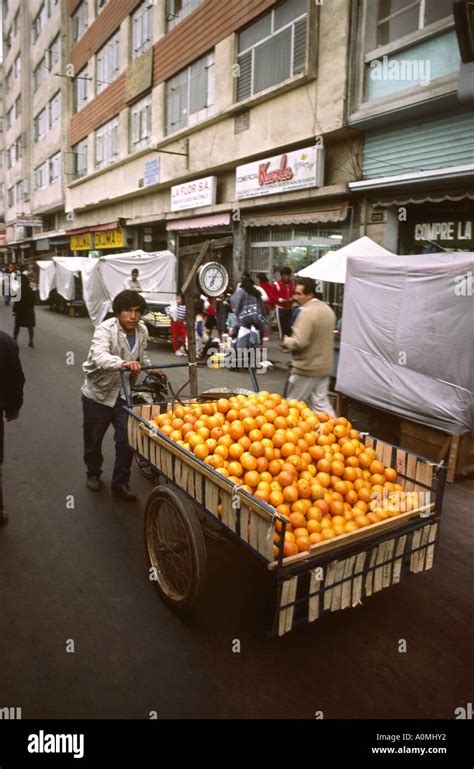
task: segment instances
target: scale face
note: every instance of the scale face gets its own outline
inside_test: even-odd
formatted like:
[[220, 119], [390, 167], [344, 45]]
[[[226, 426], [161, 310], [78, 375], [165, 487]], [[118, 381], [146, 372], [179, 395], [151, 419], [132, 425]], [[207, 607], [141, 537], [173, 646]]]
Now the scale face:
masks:
[[228, 286], [229, 278], [226, 268], [218, 262], [208, 262], [200, 267], [197, 274], [198, 285], [202, 293], [210, 297], [216, 297], [224, 293]]

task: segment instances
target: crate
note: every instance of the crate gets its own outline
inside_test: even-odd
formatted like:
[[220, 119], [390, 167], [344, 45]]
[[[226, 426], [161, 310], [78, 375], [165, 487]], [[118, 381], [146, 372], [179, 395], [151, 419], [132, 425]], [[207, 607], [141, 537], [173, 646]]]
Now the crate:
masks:
[[453, 436], [436, 429], [409, 420], [401, 419], [401, 427], [400, 444], [406, 449], [420, 453], [436, 461], [447, 460], [447, 482], [453, 482], [456, 475], [467, 475], [474, 472], [474, 437], [472, 433], [468, 433], [458, 436]]
[[160, 406], [137, 406], [129, 410], [128, 435], [130, 446], [182, 490], [233, 537], [252, 551], [275, 575], [277, 586], [276, 608], [272, 634], [281, 636], [300, 624], [314, 621], [325, 613], [357, 606], [367, 597], [398, 582], [406, 576], [430, 569], [433, 564], [438, 534], [446, 471], [444, 466], [368, 435], [360, 436], [366, 445], [374, 448], [377, 458], [396, 469], [405, 491], [416, 491], [426, 495], [422, 506], [358, 530], [314, 545], [307, 551], [291, 557], [275, 559], [273, 554], [275, 527], [278, 520], [285, 526], [285, 520], [276, 514], [273, 508], [237, 487], [223, 476], [160, 432], [151, 422], [161, 411]]

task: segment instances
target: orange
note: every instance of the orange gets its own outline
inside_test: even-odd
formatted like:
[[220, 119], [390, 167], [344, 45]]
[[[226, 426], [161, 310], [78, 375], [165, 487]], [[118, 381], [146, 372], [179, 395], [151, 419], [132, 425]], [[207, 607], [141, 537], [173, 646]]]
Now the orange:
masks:
[[356, 524], [357, 523], [359, 527], [364, 527], [370, 525], [371, 522], [367, 515], [361, 514], [362, 515], [357, 515], [354, 520]]
[[225, 460], [227, 459], [229, 455], [229, 451], [226, 445], [219, 445], [215, 448], [214, 455], [219, 455]]
[[364, 468], [370, 467], [369, 466], [371, 462], [371, 457], [367, 451], [366, 450], [360, 453], [358, 457], [359, 461], [359, 465]]
[[259, 429], [254, 429], [249, 432], [249, 437], [252, 442], [260, 442], [264, 436], [263, 435], [262, 431]]
[[254, 496], [258, 499], [265, 502], [268, 502], [269, 498], [269, 491], [264, 489], [260, 489], [256, 488], [258, 489], [254, 492]]
[[345, 523], [344, 528], [346, 533], [350, 533], [357, 530], [359, 527], [355, 521], [350, 520]]
[[[287, 487], [293, 484], [294, 478], [294, 476], [286, 471], [283, 470], [278, 474], [277, 479], [278, 481], [282, 487]], [[298, 493], [295, 488], [296, 495]]]
[[271, 474], [266, 471], [268, 470], [260, 471], [258, 468], [258, 459], [257, 461], [257, 471], [260, 472], [261, 480], [261, 481], [265, 481], [268, 482], [272, 487], [273, 479], [273, 478]]
[[343, 514], [344, 508], [343, 502], [342, 502], [338, 500], [335, 500], [330, 503], [330, 511], [333, 516], [339, 516]]
[[299, 552], [298, 547], [295, 542], [285, 541], [283, 545], [283, 554], [285, 558], [290, 556], [295, 555]]
[[356, 448], [352, 442], [347, 441], [342, 444], [341, 449], [340, 449], [342, 454], [346, 457], [352, 456], [355, 454]]
[[310, 446], [309, 451], [310, 454], [312, 459], [316, 462], [325, 457], [325, 452], [324, 447], [317, 445], [312, 445], [314, 446]]
[[326, 500], [320, 499], [315, 502], [314, 508], [315, 507], [321, 511], [323, 515], [327, 515], [329, 511], [329, 504]]
[[310, 507], [306, 513], [306, 517], [308, 522], [308, 524], [310, 520], [321, 521], [322, 517], [322, 511], [318, 508], [314, 507]]
[[276, 412], [273, 408], [268, 408], [264, 413], [264, 417], [266, 418], [266, 422], [269, 423], [274, 423], [275, 418], [278, 416]]
[[285, 502], [292, 504], [298, 500], [298, 492], [295, 486], [289, 485], [283, 488], [282, 492]]
[[322, 540], [334, 538], [336, 535], [335, 531], [331, 528], [326, 528], [321, 531]]
[[331, 462], [325, 458], [322, 459], [318, 461], [316, 466], [319, 472], [321, 472], [327, 474], [330, 472], [331, 468]]
[[247, 452], [251, 444], [251, 442], [247, 435], [245, 435], [240, 438], [239, 438], [237, 442], [241, 444], [244, 448]]
[[371, 474], [379, 474], [383, 475], [384, 473], [385, 467], [383, 463], [381, 461], [377, 460], [373, 460], [370, 464], [369, 469]]
[[267, 438], [272, 438], [276, 431], [275, 427], [272, 423], [268, 422], [264, 422], [261, 427], [261, 431], [264, 437]]
[[353, 482], [357, 481], [357, 475], [356, 468], [349, 466], [350, 467], [345, 467], [345, 469], [342, 477], [346, 480]]
[[244, 452], [240, 458], [240, 463], [245, 470], [255, 471], [257, 467], [257, 460], [253, 455], [248, 452]]
[[281, 491], [275, 490], [271, 490], [269, 496], [268, 500], [271, 505], [277, 508], [284, 503], [284, 497]]
[[284, 432], [280, 432], [277, 430], [273, 436], [272, 439], [273, 446], [280, 449], [283, 444], [285, 443], [286, 439], [285, 433]]
[[338, 476], [343, 476], [345, 469], [345, 467], [344, 462], [337, 461], [333, 461], [330, 468], [331, 474]]
[[[206, 463], [215, 469], [222, 468], [225, 466], [224, 459], [219, 455], [214, 454], [206, 457]], [[197, 450], [200, 447], [196, 447]]]
[[228, 412], [231, 407], [230, 401], [224, 398], [222, 398], [217, 401], [216, 406], [218, 411], [222, 413], [224, 413]]
[[232, 443], [229, 447], [229, 457], [234, 460], [239, 459], [242, 455], [244, 452], [244, 448], [241, 444], [237, 443]]
[[276, 508], [276, 512], [281, 516], [289, 518], [290, 513], [291, 515], [291, 510], [289, 506], [288, 505], [283, 503], [283, 504], [278, 505]]
[[237, 421], [232, 423], [229, 434], [234, 441], [237, 441], [245, 434], [245, 430], [241, 422]]
[[229, 477], [229, 473], [226, 467], [219, 467], [217, 468], [216, 467], [216, 472], [217, 472], [225, 476], [225, 477]]
[[307, 521], [307, 529], [309, 534], [322, 531], [321, 530], [321, 525], [320, 521], [313, 519], [311, 519]]
[[306, 523], [306, 520], [304, 514], [300, 512], [295, 511], [290, 514], [290, 520], [292, 524], [295, 528], [305, 527]]
[[322, 541], [323, 539], [322, 534], [317, 532], [313, 532], [315, 533], [310, 533], [309, 538], [311, 545], [316, 544]]
[[282, 464], [280, 460], [274, 459], [269, 462], [268, 470], [272, 475], [273, 476], [278, 475], [278, 474], [281, 470], [281, 468]]
[[239, 462], [235, 461], [231, 461], [233, 462], [229, 462], [227, 469], [228, 469], [230, 474], [239, 478], [243, 476], [244, 472], [242, 466]]
[[252, 487], [256, 487], [259, 482], [260, 478], [259, 473], [254, 470], [248, 470], [245, 474], [243, 479], [245, 484]]
[[309, 548], [311, 544], [309, 537], [306, 535], [307, 536], [303, 536], [297, 537], [296, 541], [296, 545], [298, 549], [299, 552], [303, 552], [309, 549]]
[[209, 454], [209, 448], [203, 443], [201, 444], [196, 444], [193, 448], [193, 452], [198, 459], [204, 460]]
[[327, 488], [329, 485], [331, 480], [329, 475], [327, 473], [323, 472], [318, 472], [316, 476], [316, 480], [319, 485]]
[[345, 496], [348, 492], [350, 487], [349, 486], [347, 482], [348, 481], [343, 481], [339, 480], [334, 483], [333, 488], [335, 492], [339, 493], [343, 496]]
[[380, 516], [377, 512], [372, 511], [368, 513], [367, 512], [367, 517], [370, 521], [371, 523], [375, 523], [383, 519]]
[[287, 420], [285, 417], [281, 416], [276, 416], [273, 424], [277, 430], [280, 429], [286, 429], [287, 427]]
[[[263, 456], [258, 456], [257, 459], [257, 466], [256, 468], [259, 473], [263, 473], [263, 472], [267, 471], [268, 465], [269, 464], [267, 459]], [[252, 446], [251, 448], [250, 446], [249, 453], [251, 453]]]
[[386, 481], [392, 482], [392, 483], [396, 481], [397, 475], [397, 473], [395, 469], [389, 467], [384, 469], [384, 474]]
[[251, 455], [255, 457], [262, 457], [264, 453], [264, 448], [261, 442], [262, 441], [256, 441], [252, 442], [248, 450]]
[[[289, 412], [289, 408], [287, 404], [286, 403], [280, 402], [275, 407], [275, 411], [278, 416], [284, 416], [284, 417], [288, 416]], [[274, 400], [273, 396], [271, 400]]]

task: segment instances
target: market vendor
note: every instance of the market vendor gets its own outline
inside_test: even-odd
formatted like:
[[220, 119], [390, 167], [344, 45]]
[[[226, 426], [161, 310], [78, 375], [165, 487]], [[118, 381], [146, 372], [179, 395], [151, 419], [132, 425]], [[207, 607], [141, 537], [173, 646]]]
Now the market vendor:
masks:
[[[129, 482], [133, 453], [128, 443], [127, 430], [128, 412], [123, 408], [126, 404], [121, 385], [120, 371], [124, 369], [138, 376], [142, 366], [150, 366], [150, 361], [147, 354], [148, 332], [141, 318], [146, 306], [143, 297], [135, 291], [126, 290], [119, 293], [113, 301], [114, 317], [104, 321], [95, 330], [87, 360], [83, 365], [86, 380], [81, 390], [83, 407], [84, 460], [87, 470], [87, 487], [93, 491], [99, 491], [102, 486], [101, 478], [103, 461], [102, 442], [109, 425], [113, 424], [115, 441], [115, 461], [111, 483], [112, 493], [128, 501], [135, 501], [137, 495], [130, 487]], [[162, 375], [157, 369], [150, 372]]]

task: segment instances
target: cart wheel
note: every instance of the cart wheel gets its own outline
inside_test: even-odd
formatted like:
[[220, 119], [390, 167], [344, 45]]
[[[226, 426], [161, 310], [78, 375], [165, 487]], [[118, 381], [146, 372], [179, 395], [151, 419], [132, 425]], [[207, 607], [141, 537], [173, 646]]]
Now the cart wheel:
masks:
[[203, 533], [197, 516], [187, 498], [180, 492], [171, 486], [159, 486], [153, 491], [148, 499], [145, 510], [145, 544], [149, 564], [154, 569], [153, 576], [157, 588], [164, 601], [170, 606], [177, 609], [188, 609], [195, 603], [199, 595], [205, 576], [207, 558]]
[[153, 482], [158, 482], [159, 474], [156, 469], [151, 466], [149, 462], [142, 458], [139, 454], [135, 453], [135, 460], [138, 467], [145, 478]]

